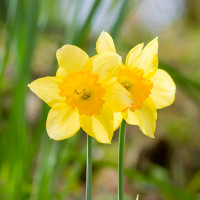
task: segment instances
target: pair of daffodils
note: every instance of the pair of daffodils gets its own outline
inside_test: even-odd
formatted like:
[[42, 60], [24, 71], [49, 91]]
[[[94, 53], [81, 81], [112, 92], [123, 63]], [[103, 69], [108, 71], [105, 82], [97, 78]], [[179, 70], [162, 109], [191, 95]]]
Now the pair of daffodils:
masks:
[[168, 106], [173, 103], [175, 96], [175, 84], [169, 75], [164, 71], [158, 68], [158, 44], [157, 37], [144, 47], [142, 43], [130, 50], [126, 58], [125, 65], [122, 62], [121, 58], [116, 52], [112, 38], [108, 33], [102, 32], [96, 43], [97, 55], [91, 58], [81, 49], [72, 45], [66, 45], [59, 49], [56, 54], [59, 66], [55, 77], [48, 77], [37, 79], [28, 85], [34, 93], [48, 104], [51, 108], [48, 115], [46, 126], [49, 137], [55, 140], [62, 140], [71, 137], [81, 128], [89, 135], [95, 138], [99, 143], [111, 143], [113, 133], [120, 125], [123, 119], [129, 124], [134, 125], [138, 125], [143, 133], [148, 136], [153, 138], [156, 125], [157, 115], [157, 109]]

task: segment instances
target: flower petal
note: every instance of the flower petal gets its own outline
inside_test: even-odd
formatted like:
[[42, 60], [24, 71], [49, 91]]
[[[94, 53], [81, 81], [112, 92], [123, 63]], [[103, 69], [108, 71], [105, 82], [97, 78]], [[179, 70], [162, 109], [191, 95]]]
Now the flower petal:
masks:
[[124, 115], [124, 119], [128, 122], [127, 123], [134, 125], [138, 125], [143, 133], [149, 137], [154, 138], [154, 134], [156, 126], [157, 114], [156, 108], [154, 103], [150, 97], [149, 97], [143, 102], [143, 106], [141, 109], [137, 109], [133, 112], [129, 110], [129, 111], [123, 114]]
[[89, 58], [87, 54], [81, 49], [73, 45], [64, 45], [64, 46], [57, 50], [56, 56], [58, 61], [59, 67], [56, 76], [60, 76], [62, 77], [67, 75], [68, 74], [81, 70], [88, 60]]
[[93, 69], [93, 73], [99, 74], [99, 77], [100, 81], [104, 80], [108, 81], [111, 77], [116, 76], [117, 76], [117, 74], [121, 65], [121, 57], [115, 53], [109, 52], [110, 53], [100, 54], [98, 55], [93, 57], [92, 60]]
[[121, 124], [123, 117], [122, 118], [122, 113], [121, 112], [112, 113], [114, 114], [114, 130], [118, 129]]
[[89, 135], [95, 138], [96, 138], [97, 141], [101, 143], [111, 143], [112, 137], [113, 137], [114, 127], [113, 114], [111, 110], [104, 106], [101, 111], [99, 115], [95, 115], [91, 116], [81, 115], [81, 117], [80, 117], [82, 129]]
[[159, 109], [170, 105], [174, 102], [175, 98], [176, 87], [174, 82], [168, 73], [163, 70], [159, 69], [158, 69], [155, 74], [151, 79], [152, 83], [153, 81], [153, 87], [150, 96], [154, 102], [156, 106], [156, 109]]
[[112, 52], [116, 52], [114, 43], [112, 38], [108, 33], [103, 31], [99, 37], [97, 41], [96, 46], [97, 53], [100, 53], [98, 54], [103, 53]]
[[31, 90], [33, 92], [40, 98], [44, 101], [51, 107], [55, 109], [59, 109], [63, 108], [66, 104], [65, 102], [65, 98], [60, 96], [59, 93], [58, 82], [59, 84], [62, 80], [56, 77], [43, 77], [45, 78], [41, 78], [37, 79], [28, 85], [28, 86]]
[[131, 68], [135, 67], [139, 67], [136, 65], [135, 66], [136, 62], [136, 61], [139, 57], [142, 51], [142, 49], [144, 45], [142, 42], [141, 44], [139, 44], [130, 50], [126, 58], [126, 66], [133, 67]]
[[109, 106], [112, 111], [115, 112], [119, 112], [131, 106], [133, 102], [133, 98], [132, 100], [131, 95], [120, 83], [116, 82], [114, 82], [105, 86], [106, 90], [105, 96], [105, 100]]
[[122, 112], [122, 115], [125, 120], [128, 124], [134, 125], [138, 125], [139, 127], [140, 123], [140, 122], [135, 112], [134, 112], [129, 109], [128, 109], [124, 112]]
[[47, 128], [47, 132], [50, 138], [56, 140], [62, 140], [71, 137], [77, 133], [77, 132], [80, 128], [79, 115], [77, 110], [70, 110], [67, 106], [66, 108], [61, 110], [57, 110], [51, 109], [49, 112], [47, 119], [46, 128]]
[[133, 61], [133, 66], [131, 67], [136, 67], [140, 68], [144, 70], [144, 77], [149, 78], [151, 78], [155, 73], [158, 67], [158, 39], [157, 37], [148, 44], [145, 47], [142, 51], [139, 57], [136, 56], [139, 54], [139, 53], [141, 46], [139, 46], [137, 51], [135, 52], [133, 57], [135, 61], [134, 63]]

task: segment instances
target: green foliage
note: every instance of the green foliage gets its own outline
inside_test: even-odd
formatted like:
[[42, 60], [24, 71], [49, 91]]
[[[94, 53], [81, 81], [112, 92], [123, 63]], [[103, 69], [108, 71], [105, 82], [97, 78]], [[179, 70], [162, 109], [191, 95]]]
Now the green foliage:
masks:
[[[0, 55], [0, 163], [0, 199], [5, 200], [11, 200], [15, 199], [24, 200], [28, 199], [35, 200], [57, 199], [61, 200], [74, 198], [83, 199], [84, 194], [80, 188], [84, 188], [85, 172], [85, 155], [86, 151], [85, 146], [86, 139], [81, 132], [69, 140], [57, 142], [50, 140], [45, 131], [45, 127], [46, 119], [49, 109], [46, 105], [42, 104], [40, 111], [33, 123], [28, 117], [27, 104], [29, 93], [27, 85], [36, 76], [40, 76], [35, 70], [35, 57], [37, 53], [38, 45], [47, 35], [50, 39], [50, 43], [58, 47], [66, 43], [75, 44], [94, 53], [95, 42], [90, 41], [92, 30], [92, 26], [106, 1], [95, 0], [87, 12], [85, 19], [80, 24], [80, 18], [79, 14], [82, 10], [84, 2], [80, 0], [66, 1], [66, 10], [62, 11], [65, 7], [61, 3], [61, 1], [47, 0], [42, 1], [38, 0], [29, 1], [27, 0], [5, 0], [0, 2], [1, 31], [0, 36], [3, 36], [3, 43], [0, 43], [0, 47], [3, 47], [3, 51]], [[155, 190], [159, 190], [162, 195], [165, 199], [195, 200], [198, 199], [196, 194], [199, 190], [199, 170], [191, 179], [187, 187], [176, 185], [170, 181], [163, 180], [153, 174], [146, 174], [138, 170], [126, 168], [125, 174], [131, 183], [144, 183]], [[195, 81], [183, 73], [173, 67], [166, 67], [161, 63], [160, 67], [168, 71], [185, 94], [200, 108], [200, 83]], [[119, 39], [118, 36], [132, 7], [131, 1], [125, 0], [113, 0], [108, 15], [115, 9], [115, 20], [108, 31], [110, 32], [114, 39]], [[116, 163], [112, 162], [104, 162], [103, 157], [102, 160], [94, 160], [94, 173], [105, 167], [110, 167], [116, 170]], [[53, 75], [57, 68], [56, 60], [54, 59], [49, 70]], [[97, 199], [116, 199], [116, 196], [97, 197]], [[9, 79], [9, 70], [11, 69], [13, 76]], [[94, 50], [89, 49], [91, 42]], [[132, 197], [127, 196], [127, 199], [132, 199]], [[141, 189], [140, 193], [146, 192]], [[6, 102], [8, 96], [10, 101]], [[170, 174], [167, 175], [170, 180]], [[139, 194], [136, 199], [139, 200]]]

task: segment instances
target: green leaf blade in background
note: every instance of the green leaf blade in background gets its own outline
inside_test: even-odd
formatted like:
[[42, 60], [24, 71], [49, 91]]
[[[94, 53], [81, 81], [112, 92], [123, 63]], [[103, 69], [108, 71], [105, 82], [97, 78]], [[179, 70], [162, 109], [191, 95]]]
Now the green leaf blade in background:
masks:
[[[143, 2], [126, 0], [114, 0], [109, 4], [106, 16], [101, 15], [109, 1], [103, 0], [82, 1], [78, 0], [59, 1], [49, 0], [40, 1], [16, 0], [1, 0], [0, 5], [0, 62], [0, 173], [0, 199], [10, 200], [17, 199], [23, 200], [50, 199], [83, 199], [85, 186], [85, 171], [86, 135], [81, 130], [71, 139], [58, 142], [50, 140], [46, 133], [46, 117], [50, 108], [32, 95], [26, 85], [34, 79], [52, 74], [54, 76], [58, 66], [55, 55], [58, 48], [65, 44], [75, 44], [95, 56], [95, 41], [102, 30], [108, 31], [119, 45], [119, 51], [126, 55], [130, 49], [125, 46], [132, 47], [137, 41], [146, 40], [153, 37], [156, 31], [152, 33], [142, 26], [140, 10]], [[164, 199], [199, 200], [200, 187], [198, 183], [199, 171], [198, 160], [195, 156], [199, 157], [198, 146], [199, 137], [197, 133], [199, 129], [198, 119], [199, 111], [196, 107], [200, 108], [200, 82], [189, 75], [184, 69], [180, 71], [176, 64], [181, 66], [186, 55], [179, 55], [175, 63], [166, 55], [167, 65], [160, 61], [160, 67], [168, 72], [172, 77], [177, 85], [177, 99], [168, 114], [170, 114], [165, 128], [160, 126], [162, 119], [158, 120], [158, 131], [156, 140], [151, 141], [140, 134], [135, 134], [138, 130], [128, 129], [128, 140], [126, 148], [125, 171], [125, 178], [130, 188], [126, 195], [128, 199], [135, 199], [136, 194], [140, 193], [140, 199], [146, 199], [151, 192]], [[164, 166], [167, 177], [170, 181], [165, 181], [163, 176], [161, 180], [153, 174], [140, 168], [139, 158], [144, 159], [142, 151], [155, 145], [163, 138], [169, 143], [173, 154], [170, 158], [170, 167]], [[114, 173], [117, 169], [116, 162], [106, 162], [111, 159], [117, 162], [117, 154], [108, 155], [112, 152], [116, 152], [117, 135], [116, 133], [110, 147], [94, 143], [94, 151], [93, 182], [92, 191], [95, 199], [101, 198], [97, 179], [99, 173], [109, 167]], [[198, 48], [199, 41], [198, 37], [194, 37], [194, 32], [198, 33], [195, 27], [199, 23], [198, 12], [193, 11], [193, 7], [187, 2], [186, 10], [191, 9], [193, 18], [185, 16], [196, 25], [189, 26], [179, 19], [182, 23], [182, 28], [188, 33], [191, 29], [191, 35], [186, 39], [194, 42]], [[183, 144], [181, 140], [182, 129], [176, 134], [180, 139], [174, 143], [172, 138], [174, 134], [170, 126], [178, 127], [180, 123], [179, 118], [186, 115], [189, 128], [188, 140]], [[188, 172], [183, 173], [185, 182], [177, 182], [176, 175], [176, 163], [179, 171], [186, 169]], [[161, 46], [168, 46], [167, 33], [161, 32]], [[110, 199], [116, 198], [115, 192], [112, 187], [105, 192]], [[199, 68], [197, 61], [191, 64], [190, 70], [195, 64], [198, 78]], [[172, 29], [177, 40], [181, 37]], [[166, 115], [165, 109], [158, 115]], [[148, 162], [144, 165], [150, 170]], [[99, 25], [97, 19], [103, 19]], [[195, 46], [188, 47], [191, 51]], [[194, 55], [189, 60], [195, 60]], [[153, 192], [147, 189], [153, 187]], [[189, 161], [194, 157], [195, 162]], [[106, 183], [113, 180], [106, 179]], [[30, 112], [30, 107], [35, 113]], [[158, 165], [153, 165], [153, 170]], [[184, 97], [188, 98], [180, 102]], [[166, 31], [171, 29], [167, 26]], [[50, 56], [51, 51], [54, 58]], [[179, 156], [183, 161], [178, 160]], [[197, 10], [199, 6], [194, 6]], [[147, 13], [152, 11], [147, 9]], [[139, 147], [134, 142], [139, 143]], [[140, 185], [136, 183], [145, 183]], [[179, 96], [181, 92], [183, 96]]]

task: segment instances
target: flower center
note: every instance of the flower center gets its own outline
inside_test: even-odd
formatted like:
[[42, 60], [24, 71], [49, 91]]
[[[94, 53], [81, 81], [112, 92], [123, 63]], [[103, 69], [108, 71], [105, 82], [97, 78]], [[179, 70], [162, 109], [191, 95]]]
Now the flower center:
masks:
[[148, 79], [143, 77], [144, 73], [144, 71], [143, 70], [136, 67], [132, 69], [128, 68], [121, 69], [118, 76], [118, 80], [123, 87], [125, 88], [132, 94], [134, 102], [130, 110], [134, 111], [134, 109], [139, 109], [142, 107], [143, 103], [150, 94], [153, 86], [153, 83]]
[[126, 88], [128, 91], [131, 85], [131, 83], [129, 81], [125, 80], [120, 82], [122, 86]]
[[91, 95], [90, 91], [86, 91], [85, 87], [84, 89], [83, 87], [82, 91], [77, 90], [79, 89], [75, 90], [76, 94], [80, 95], [80, 98], [84, 99], [88, 99]]
[[104, 103], [105, 90], [102, 85], [98, 82], [99, 77], [97, 74], [93, 74], [89, 71], [80, 71], [67, 75], [63, 80], [58, 86], [60, 90], [60, 96], [66, 97], [66, 101], [69, 106], [73, 109], [77, 108], [78, 109], [80, 114], [84, 114], [90, 116], [94, 114], [99, 114], [100, 111]]

